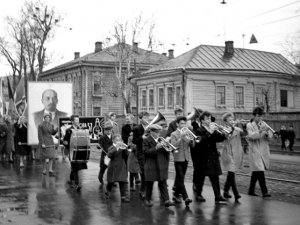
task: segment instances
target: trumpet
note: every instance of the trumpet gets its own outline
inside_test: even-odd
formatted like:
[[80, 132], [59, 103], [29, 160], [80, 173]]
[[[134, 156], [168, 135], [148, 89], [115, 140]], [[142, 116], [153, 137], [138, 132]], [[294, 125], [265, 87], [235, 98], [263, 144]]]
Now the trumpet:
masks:
[[174, 150], [175, 153], [179, 152], [178, 151], [176, 147], [170, 143], [165, 139], [163, 137], [159, 137], [157, 141], [157, 142], [162, 144], [162, 146], [166, 151], [170, 152]]
[[238, 119], [234, 121], [233, 120], [233, 125], [242, 124], [243, 125], [248, 123], [252, 120], [242, 119]]
[[213, 122], [214, 123], [210, 123], [213, 125], [217, 127], [218, 128], [217, 131], [221, 133], [230, 134], [231, 132], [232, 131], [228, 128], [226, 128], [226, 127]]
[[121, 142], [117, 144], [117, 147], [121, 149], [128, 149], [128, 145], [124, 144], [126, 143]]
[[201, 138], [197, 136], [187, 127], [183, 127], [180, 131], [181, 135], [186, 135], [187, 139], [192, 140], [199, 141], [199, 138]]
[[260, 121], [259, 124], [260, 129], [262, 127], [268, 128], [266, 129], [269, 130], [274, 134], [276, 131], [271, 127], [264, 121]]

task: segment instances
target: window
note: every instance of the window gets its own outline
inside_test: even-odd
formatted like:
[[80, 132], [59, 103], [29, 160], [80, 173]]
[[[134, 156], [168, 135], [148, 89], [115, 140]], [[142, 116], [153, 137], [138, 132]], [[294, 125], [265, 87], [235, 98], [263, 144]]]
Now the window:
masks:
[[235, 89], [235, 98], [236, 106], [243, 106], [244, 104], [244, 87], [240, 86], [236, 86]]
[[164, 107], [164, 88], [158, 88], [158, 92], [159, 104], [158, 103], [159, 107]]
[[225, 105], [225, 86], [217, 86], [217, 105]]
[[93, 116], [100, 116], [101, 114], [101, 107], [99, 106], [93, 106]]
[[177, 86], [175, 91], [176, 93], [175, 92], [176, 98], [176, 105], [181, 106], [182, 104], [181, 91], [181, 87], [179, 86]]
[[149, 110], [154, 110], [154, 93], [153, 89], [149, 89]]
[[167, 89], [167, 93], [168, 105], [167, 103], [168, 109], [173, 109], [174, 107], [174, 102], [173, 91], [173, 87], [168, 87]]
[[255, 92], [255, 102], [256, 106], [260, 106], [263, 105], [264, 101], [263, 103], [263, 87], [256, 87]]
[[103, 92], [102, 94], [102, 81], [101, 74], [97, 73], [96, 72], [93, 76], [93, 96], [102, 96]]
[[142, 90], [142, 105], [141, 103], [142, 108], [146, 108], [147, 106], [147, 104], [146, 97], [147, 99], [146, 90]]
[[281, 107], [287, 107], [288, 105], [288, 94], [287, 90], [280, 90], [280, 97]]

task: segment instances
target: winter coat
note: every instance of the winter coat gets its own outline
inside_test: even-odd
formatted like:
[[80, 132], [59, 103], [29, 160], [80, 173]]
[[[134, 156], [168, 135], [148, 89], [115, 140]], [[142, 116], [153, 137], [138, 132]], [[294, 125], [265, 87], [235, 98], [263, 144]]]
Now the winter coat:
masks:
[[133, 173], [141, 173], [141, 172], [138, 160], [136, 156], [136, 145], [131, 143], [130, 140], [128, 144], [131, 150], [131, 152], [129, 153], [127, 165], [128, 165], [128, 172]]
[[126, 149], [118, 149], [113, 145], [111, 145], [108, 149], [108, 151], [107, 156], [111, 159], [109, 165], [108, 164], [107, 177], [107, 181], [108, 183], [119, 182], [127, 182], [128, 178], [128, 172], [126, 164], [125, 158], [127, 158], [128, 152]]
[[[15, 141], [16, 147], [15, 145], [16, 150], [16, 154], [21, 155], [27, 155], [29, 153], [29, 149], [30, 149], [28, 145], [27, 144], [27, 125], [22, 125], [22, 127], [21, 128], [19, 124], [16, 124], [15, 127]], [[20, 141], [21, 145], [18, 144]]]
[[241, 128], [235, 127], [233, 133], [224, 141], [223, 145], [224, 145], [221, 157], [222, 167], [224, 171], [236, 172], [238, 169], [242, 167], [243, 155], [243, 149], [241, 141], [241, 135], [243, 131]]
[[122, 129], [121, 133], [122, 131], [122, 138], [124, 143], [127, 144], [128, 144], [128, 139], [130, 135], [130, 134], [133, 130], [133, 128], [137, 125], [135, 124], [131, 124], [133, 125], [128, 124], [124, 124], [126, 125], [123, 125]]
[[104, 159], [106, 155], [107, 152], [108, 154], [108, 151], [109, 147], [113, 145], [112, 138], [112, 134], [111, 137], [108, 137], [105, 133], [104, 135], [100, 137], [99, 142], [100, 146], [102, 150], [100, 160], [100, 167], [106, 167], [105, 162], [104, 164]]
[[6, 123], [8, 129], [7, 130], [6, 143], [5, 147], [6, 145], [6, 153], [9, 154], [10, 152], [14, 152], [15, 151], [14, 140], [14, 125], [10, 122], [6, 121], [5, 123]]
[[252, 122], [247, 124], [247, 131], [248, 133], [247, 138], [249, 145], [249, 158], [250, 170], [253, 171], [264, 171], [269, 168], [270, 162], [270, 156], [269, 141], [273, 136], [272, 132], [267, 132], [268, 135], [264, 132], [261, 133], [255, 121]]
[[219, 158], [220, 154], [217, 149], [216, 144], [217, 142], [221, 142], [224, 141], [225, 137], [223, 134], [221, 134], [217, 131], [211, 134], [202, 126], [201, 126], [196, 130], [196, 135], [201, 137], [201, 141], [196, 146], [194, 158], [194, 170], [196, 174], [195, 177], [196, 181], [198, 176], [222, 175], [222, 172]]
[[167, 180], [168, 178], [169, 156], [169, 152], [162, 148], [156, 149], [157, 144], [153, 137], [150, 134], [148, 137], [144, 139], [143, 144], [143, 148], [145, 155], [145, 162], [144, 169], [145, 177], [145, 181], [160, 181]]

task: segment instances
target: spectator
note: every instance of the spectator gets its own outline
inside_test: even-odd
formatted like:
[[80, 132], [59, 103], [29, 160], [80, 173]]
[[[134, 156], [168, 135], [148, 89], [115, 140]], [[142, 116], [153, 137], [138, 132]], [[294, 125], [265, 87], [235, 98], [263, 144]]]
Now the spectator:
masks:
[[287, 138], [287, 135], [288, 131], [286, 129], [285, 125], [282, 125], [280, 131], [278, 132], [281, 138], [281, 150], [287, 150], [286, 147], [285, 142]]
[[133, 127], [134, 127], [137, 125], [133, 123], [133, 118], [135, 117], [131, 114], [127, 114], [126, 119], [126, 123], [127, 124], [123, 125], [122, 130], [122, 138], [124, 143], [127, 144], [128, 144], [128, 139], [130, 135], [131, 132], [133, 132]]
[[287, 132], [287, 137], [289, 141], [289, 150], [292, 151], [293, 151], [293, 148], [295, 136], [295, 132], [292, 124], [291, 126], [290, 124], [289, 129]]

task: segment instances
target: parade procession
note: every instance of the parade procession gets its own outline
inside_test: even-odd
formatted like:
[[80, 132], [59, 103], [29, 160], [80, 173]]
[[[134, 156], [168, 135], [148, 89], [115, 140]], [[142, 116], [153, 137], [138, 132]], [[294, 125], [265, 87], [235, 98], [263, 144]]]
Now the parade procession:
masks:
[[[71, 1], [13, 0], [0, 4], [0, 163], [0, 224], [34, 225], [55, 224], [85, 225], [102, 224], [188, 224], [230, 224], [293, 225], [299, 224], [300, 196], [300, 37], [299, 23], [300, 1], [285, 0], [244, 2], [226, 0], [181, 2], [172, 1], [160, 2], [155, 0], [149, 5], [135, 0], [104, 2], [89, 0], [84, 4]], [[73, 60], [69, 56], [74, 49]]]

